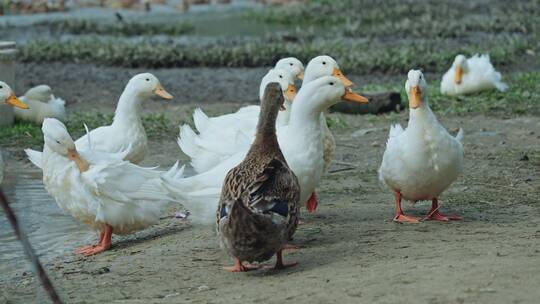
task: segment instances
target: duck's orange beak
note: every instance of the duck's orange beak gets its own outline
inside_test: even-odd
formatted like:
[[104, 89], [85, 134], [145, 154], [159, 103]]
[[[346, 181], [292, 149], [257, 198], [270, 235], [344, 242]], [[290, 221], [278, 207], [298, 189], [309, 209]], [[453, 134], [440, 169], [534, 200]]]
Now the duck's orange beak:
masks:
[[300, 72], [297, 77], [298, 79], [303, 81], [304, 77], [304, 70], [300, 71]]
[[362, 103], [367, 103], [370, 101], [365, 97], [360, 95], [353, 92], [350, 88], [346, 88], [344, 94], [341, 98], [346, 101]]
[[76, 149], [68, 149], [68, 159], [69, 159], [75, 162], [81, 172], [86, 172], [89, 168], [89, 164], [86, 160], [81, 157]]
[[421, 91], [419, 87], [418, 86], [414, 87], [411, 86], [410, 88], [409, 95], [409, 108], [414, 109], [418, 108], [421, 104]]
[[455, 70], [454, 80], [456, 84], [460, 84], [462, 81], [463, 70], [459, 65]]
[[354, 83], [346, 77], [343, 74], [339, 68], [334, 67], [332, 74], [332, 75], [340, 80], [346, 88], [354, 85]]
[[29, 107], [29, 106], [17, 98], [15, 94], [13, 93], [7, 98], [6, 103], [12, 106], [17, 107], [23, 109], [28, 109]]
[[165, 99], [169, 100], [173, 99], [173, 96], [169, 93], [160, 85], [158, 85], [153, 91], [154, 94]]
[[285, 93], [284, 94], [291, 103], [293, 101], [295, 97], [297, 92], [294, 84], [289, 84], [287, 89]]

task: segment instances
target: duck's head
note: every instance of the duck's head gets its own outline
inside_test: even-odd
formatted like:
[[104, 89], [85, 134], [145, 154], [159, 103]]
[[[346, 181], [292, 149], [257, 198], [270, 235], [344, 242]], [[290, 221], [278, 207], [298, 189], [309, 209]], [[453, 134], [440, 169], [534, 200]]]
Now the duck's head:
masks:
[[337, 78], [342, 82], [345, 87], [350, 87], [354, 85], [354, 83], [346, 77], [345, 77], [336, 61], [331, 57], [326, 55], [322, 55], [314, 58], [309, 62], [307, 66], [305, 71], [304, 84], [312, 81], [318, 78], [325, 76], [333, 76]]
[[0, 103], [4, 103], [9, 105], [12, 106], [24, 109], [28, 109], [30, 107], [24, 103], [17, 98], [13, 90], [4, 82], [0, 82]]
[[405, 87], [408, 96], [409, 102], [409, 109], [416, 109], [424, 106], [427, 102], [427, 84], [425, 78], [420, 70], [410, 70], [408, 73], [408, 78], [406, 82]]
[[132, 90], [135, 94], [149, 97], [155, 95], [165, 99], [171, 100], [174, 97], [166, 91], [162, 86], [157, 78], [153, 74], [149, 73], [143, 73], [134, 76], [130, 80], [127, 85], [127, 89]]
[[[292, 103], [296, 95], [296, 88], [294, 82], [293, 75], [287, 70], [275, 68], [270, 70], [263, 78], [261, 82], [259, 95], [262, 103], [266, 88], [268, 84], [274, 82], [279, 84], [286, 100]], [[282, 106], [282, 110], [284, 109]]]
[[275, 68], [282, 69], [289, 71], [293, 77], [294, 78], [298, 78], [299, 80], [303, 80], [304, 78], [304, 67], [301, 61], [294, 57], [289, 57], [281, 59], [276, 63]]
[[45, 145], [55, 152], [66, 157], [70, 154], [76, 153], [76, 149], [75, 144], [73, 140], [69, 134], [64, 124], [58, 120], [54, 118], [46, 118], [43, 122], [42, 129]]
[[463, 74], [464, 73], [468, 71], [468, 65], [467, 67], [466, 57], [460, 54], [456, 56], [452, 66], [453, 66], [454, 70], [454, 80], [455, 84], [459, 84], [462, 82], [462, 78]]
[[323, 111], [342, 100], [352, 102], [366, 103], [369, 101], [364, 97], [355, 93], [344, 85], [342, 81], [338, 77], [332, 76], [324, 76], [303, 85], [299, 93], [299, 98], [305, 98], [309, 100], [309, 103], [316, 107], [317, 111]]

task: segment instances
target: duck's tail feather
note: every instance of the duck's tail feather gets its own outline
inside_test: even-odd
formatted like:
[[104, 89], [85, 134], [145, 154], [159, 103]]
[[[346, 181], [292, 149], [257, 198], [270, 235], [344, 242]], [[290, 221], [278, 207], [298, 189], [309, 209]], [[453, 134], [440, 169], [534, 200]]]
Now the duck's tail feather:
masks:
[[65, 100], [58, 98], [53, 95], [51, 95], [50, 99], [48, 102], [48, 107], [49, 113], [46, 113], [47, 117], [51, 117], [56, 118], [62, 121], [66, 121]]
[[461, 128], [460, 128], [455, 138], [460, 142], [462, 143], [464, 135], [464, 130]]
[[166, 174], [162, 177], [163, 183], [169, 194], [172, 197], [190, 211], [193, 216], [192, 220], [197, 223], [206, 224], [212, 224], [215, 220], [215, 215], [221, 191], [221, 188], [207, 188], [199, 190], [194, 190], [193, 181], [189, 178], [182, 177], [183, 173], [183, 167], [175, 173], [177, 174]]
[[180, 131], [179, 136], [177, 142], [181, 150], [187, 155], [192, 158], [198, 154], [199, 149], [195, 141], [197, 135], [192, 129], [189, 125], [185, 124], [180, 127]]
[[209, 118], [203, 111], [201, 108], [197, 108], [194, 110], [193, 117], [195, 127], [199, 133], [203, 132], [207, 127], [208, 126]]
[[27, 155], [28, 159], [36, 166], [41, 169], [42, 169], [42, 152], [33, 150], [31, 149], [26, 149], [24, 150]]

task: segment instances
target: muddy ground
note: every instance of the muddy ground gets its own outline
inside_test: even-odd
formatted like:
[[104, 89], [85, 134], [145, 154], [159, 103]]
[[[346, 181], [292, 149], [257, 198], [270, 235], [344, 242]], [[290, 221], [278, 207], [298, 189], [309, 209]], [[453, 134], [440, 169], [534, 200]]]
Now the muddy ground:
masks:
[[[112, 250], [94, 257], [83, 258], [73, 255], [60, 256], [45, 266], [66, 303], [280, 303], [287, 301], [298, 303], [537, 303], [540, 293], [538, 288], [540, 260], [540, 168], [540, 118], [527, 116], [451, 115], [438, 118], [454, 133], [460, 126], [465, 129], [465, 170], [461, 177], [441, 196], [443, 213], [463, 215], [464, 221], [448, 223], [424, 222], [413, 226], [393, 223], [393, 194], [378, 183], [377, 172], [390, 124], [396, 122], [406, 124], [407, 112], [377, 116], [354, 116], [335, 114], [345, 121], [345, 125], [333, 130], [337, 140], [337, 151], [332, 169], [324, 178], [318, 191], [320, 202], [317, 214], [303, 214], [306, 224], [299, 227], [294, 241], [303, 248], [285, 254], [285, 260], [298, 262], [298, 266], [282, 271], [261, 271], [233, 274], [222, 271], [222, 267], [233, 262], [219, 247], [213, 226], [196, 226], [168, 217], [154, 228], [124, 239], [114, 238]], [[197, 102], [210, 113], [227, 112], [256, 99], [258, 80], [265, 69], [174, 69], [153, 71], [176, 97], [172, 103], [158, 102], [145, 105], [145, 112], [166, 112], [167, 116], [177, 120], [186, 119]], [[113, 110], [116, 99], [127, 79], [136, 70], [60, 64], [28, 65], [19, 66], [19, 91], [45, 79], [69, 104], [68, 110], [100, 109], [105, 112]], [[10, 279], [11, 283], [1, 288], [0, 303], [47, 302], [32, 273], [22, 272]], [[174, 138], [151, 141], [150, 152], [145, 164], [171, 165], [176, 159], [186, 160], [177, 147]], [[429, 202], [404, 204], [406, 214], [423, 215], [429, 210]], [[367, 81], [367, 76], [350, 75], [356, 82]], [[384, 82], [387, 78], [369, 78], [370, 83]], [[402, 75], [385, 76], [400, 80]], [[73, 248], [81, 244], [65, 244]]]

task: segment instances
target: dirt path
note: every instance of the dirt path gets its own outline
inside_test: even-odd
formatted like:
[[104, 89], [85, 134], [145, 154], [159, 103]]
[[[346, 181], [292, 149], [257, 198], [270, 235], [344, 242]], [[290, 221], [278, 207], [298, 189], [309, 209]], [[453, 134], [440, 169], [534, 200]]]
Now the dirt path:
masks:
[[[336, 158], [330, 174], [326, 175], [319, 190], [320, 208], [316, 215], [304, 214], [306, 223], [298, 229], [295, 240], [303, 249], [285, 254], [285, 260], [300, 262], [296, 267], [283, 271], [260, 271], [242, 274], [228, 274], [220, 268], [232, 262], [219, 248], [213, 227], [199, 227], [169, 219], [154, 228], [124, 240], [114, 239], [114, 249], [98, 256], [84, 259], [72, 255], [61, 257], [46, 267], [66, 303], [230, 303], [282, 303], [287, 300], [301, 303], [537, 303], [540, 293], [538, 289], [540, 260], [540, 198], [540, 117], [523, 117], [508, 119], [478, 116], [446, 117], [440, 120], [454, 133], [459, 126], [464, 126], [466, 155], [465, 172], [442, 197], [444, 212], [464, 215], [464, 221], [444, 224], [427, 222], [416, 225], [400, 225], [392, 222], [393, 195], [378, 183], [377, 172], [390, 122], [406, 123], [406, 112], [398, 115], [374, 116], [338, 116], [346, 122], [347, 127], [334, 130], [338, 145]], [[1, 287], [0, 302], [18, 303], [43, 302], [42, 295], [32, 275], [19, 273], [10, 285]], [[152, 148], [149, 162], [158, 161], [165, 165], [172, 163], [178, 156], [176, 145], [171, 140], [166, 145]], [[427, 202], [415, 205], [405, 204], [405, 212], [417, 215], [425, 214], [429, 208]], [[173, 113], [183, 109], [170, 105]]]

